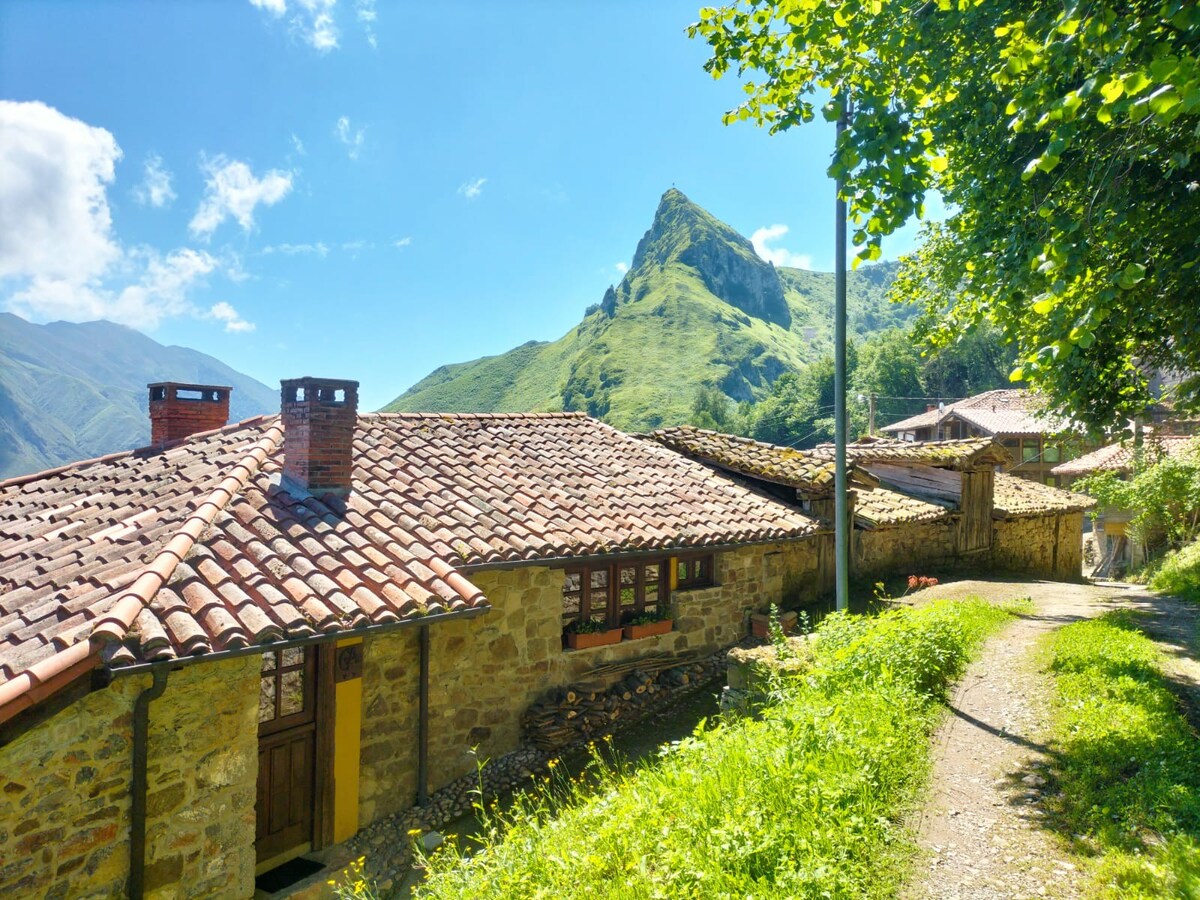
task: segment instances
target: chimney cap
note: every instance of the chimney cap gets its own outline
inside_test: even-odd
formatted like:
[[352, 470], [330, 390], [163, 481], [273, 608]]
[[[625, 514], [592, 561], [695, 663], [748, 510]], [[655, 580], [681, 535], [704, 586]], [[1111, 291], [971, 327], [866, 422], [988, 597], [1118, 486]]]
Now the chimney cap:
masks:
[[172, 381], [164, 381], [162, 382], [155, 382], [146, 384], [148, 388], [162, 387], [173, 387], [177, 389], [209, 391], [232, 391], [232, 386], [224, 385], [203, 384]]
[[308, 385], [340, 388], [347, 389], [357, 389], [360, 383], [356, 380], [339, 379], [308, 376], [281, 380], [281, 386], [304, 386]]

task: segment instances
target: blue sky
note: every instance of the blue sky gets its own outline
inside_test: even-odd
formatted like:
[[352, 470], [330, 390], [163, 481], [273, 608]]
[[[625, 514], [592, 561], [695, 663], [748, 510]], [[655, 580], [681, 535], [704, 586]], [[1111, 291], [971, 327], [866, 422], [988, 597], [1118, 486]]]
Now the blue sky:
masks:
[[[35, 320], [112, 318], [140, 328], [161, 342], [194, 346], [267, 383], [304, 374], [360, 379], [364, 406], [378, 408], [438, 365], [501, 352], [528, 339], [557, 339], [622, 275], [662, 193], [673, 185], [749, 237], [758, 231], [779, 262], [829, 269], [833, 260], [832, 188], [824, 174], [833, 132], [823, 121], [775, 138], [749, 125], [721, 126], [721, 114], [742, 96], [736, 80], [713, 81], [702, 69], [707, 49], [684, 35], [700, 4], [667, 2], [377, 3], [366, 0], [215, 0], [208, 2], [5, 1], [0, 18], [0, 306]], [[884, 245], [889, 258], [912, 248], [914, 228]]]

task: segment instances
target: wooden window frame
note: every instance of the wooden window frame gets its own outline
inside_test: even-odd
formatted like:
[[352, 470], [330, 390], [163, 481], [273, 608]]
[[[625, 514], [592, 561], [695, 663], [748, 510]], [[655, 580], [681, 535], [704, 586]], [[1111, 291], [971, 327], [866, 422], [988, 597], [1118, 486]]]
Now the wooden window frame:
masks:
[[[715, 586], [715, 554], [706, 554], [699, 556], [680, 557], [675, 561], [676, 569], [676, 590], [693, 590]], [[687, 564], [689, 574], [685, 579], [679, 571], [679, 566]], [[699, 568], [699, 575], [691, 574], [694, 565]]]
[[[665, 609], [670, 600], [670, 560], [664, 557], [649, 558], [625, 557], [607, 561], [567, 567], [566, 576], [579, 576], [579, 611], [568, 616], [564, 608], [563, 621], [564, 628], [575, 620], [600, 619], [611, 629], [622, 626], [622, 617], [628, 614], [639, 615], [651, 604], [657, 609]], [[633, 604], [622, 606], [621, 571], [634, 568], [633, 584], [625, 586], [633, 588]], [[604, 588], [593, 588], [593, 575], [599, 572], [606, 573]], [[652, 581], [657, 581], [656, 595], [653, 599], [646, 596], [646, 585]], [[656, 579], [648, 578], [648, 571], [655, 566], [658, 570]], [[564, 583], [564, 597], [568, 594]]]

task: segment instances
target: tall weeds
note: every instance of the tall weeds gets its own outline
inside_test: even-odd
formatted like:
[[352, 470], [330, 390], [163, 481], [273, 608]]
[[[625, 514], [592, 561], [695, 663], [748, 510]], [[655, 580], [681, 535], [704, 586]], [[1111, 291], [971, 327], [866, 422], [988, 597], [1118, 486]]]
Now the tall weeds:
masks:
[[430, 875], [418, 896], [433, 898], [705, 898], [892, 897], [902, 877], [911, 846], [900, 819], [928, 769], [928, 735], [939, 717], [939, 700], [981, 639], [1010, 614], [977, 600], [894, 611], [875, 618], [832, 616], [816, 630], [813, 666], [791, 680], [759, 720], [744, 719], [704, 726], [650, 764], [636, 768], [597, 763], [584, 782], [554, 780], [491, 821], [481, 847], [448, 846], [426, 861]]

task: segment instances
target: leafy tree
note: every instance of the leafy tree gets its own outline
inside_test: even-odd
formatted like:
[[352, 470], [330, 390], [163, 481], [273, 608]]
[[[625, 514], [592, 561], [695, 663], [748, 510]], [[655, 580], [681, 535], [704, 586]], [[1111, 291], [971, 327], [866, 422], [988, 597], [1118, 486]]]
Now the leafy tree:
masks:
[[[924, 407], [923, 397], [927, 394], [922, 380], [923, 362], [920, 351], [910, 331], [901, 329], [890, 329], [872, 336], [864, 342], [858, 354], [858, 362], [853, 376], [850, 380], [848, 401], [851, 405], [852, 425], [856, 419], [854, 406], [859, 396], [874, 394], [884, 398], [883, 403], [888, 414], [876, 424], [897, 420], [921, 411]], [[863, 412], [863, 428], [851, 431], [851, 437], [865, 430], [866, 412]]]
[[[1151, 367], [1200, 370], [1198, 257], [1200, 246], [1200, 7], [1194, 0], [1033, 0], [1018, 4], [972, 0], [740, 0], [734, 6], [704, 9], [690, 31], [712, 46], [707, 68], [717, 78], [731, 70], [751, 75], [744, 104], [726, 114], [725, 121], [749, 120], [776, 132], [837, 111], [827, 95], [849, 95], [853, 106], [829, 173], [843, 178], [861, 260], [880, 256], [879, 239], [918, 214], [929, 191], [939, 190], [954, 211], [907, 264], [894, 292], [923, 303], [938, 317], [929, 334], [943, 344], [966, 328], [990, 321], [1012, 342], [1019, 362], [1013, 376], [1027, 378], [1092, 426], [1101, 427], [1145, 407]], [[1200, 379], [1192, 379], [1179, 392], [1195, 401]]]
[[727, 396], [717, 388], [709, 385], [701, 385], [697, 389], [689, 419], [689, 423], [697, 427], [719, 431], [736, 433], [740, 430], [736, 408]]
[[[750, 436], [763, 441], [789, 446], [808, 448], [833, 440], [835, 429], [834, 406], [834, 360], [831, 354], [814, 361], [799, 373], [785, 373], [776, 380], [769, 395], [754, 406], [750, 412], [747, 427]], [[865, 409], [851, 409], [851, 436], [865, 430], [866, 416]], [[856, 344], [850, 343], [847, 349], [847, 371], [852, 376], [857, 367], [858, 357]]]
[[1143, 449], [1127, 479], [1111, 472], [1100, 472], [1074, 482], [1073, 489], [1095, 498], [1102, 507], [1133, 511], [1130, 526], [1137, 539], [1152, 553], [1166, 546], [1179, 547], [1200, 535], [1200, 444], [1190, 443], [1186, 452], [1177, 456], [1166, 456], [1151, 440]]
[[[1008, 377], [1010, 366], [1009, 355], [997, 330], [985, 324], [962, 334], [955, 340], [930, 349], [923, 361], [922, 374], [925, 395], [931, 397], [968, 397], [985, 391], [1014, 386]], [[920, 332], [909, 338], [915, 343], [920, 341]]]

